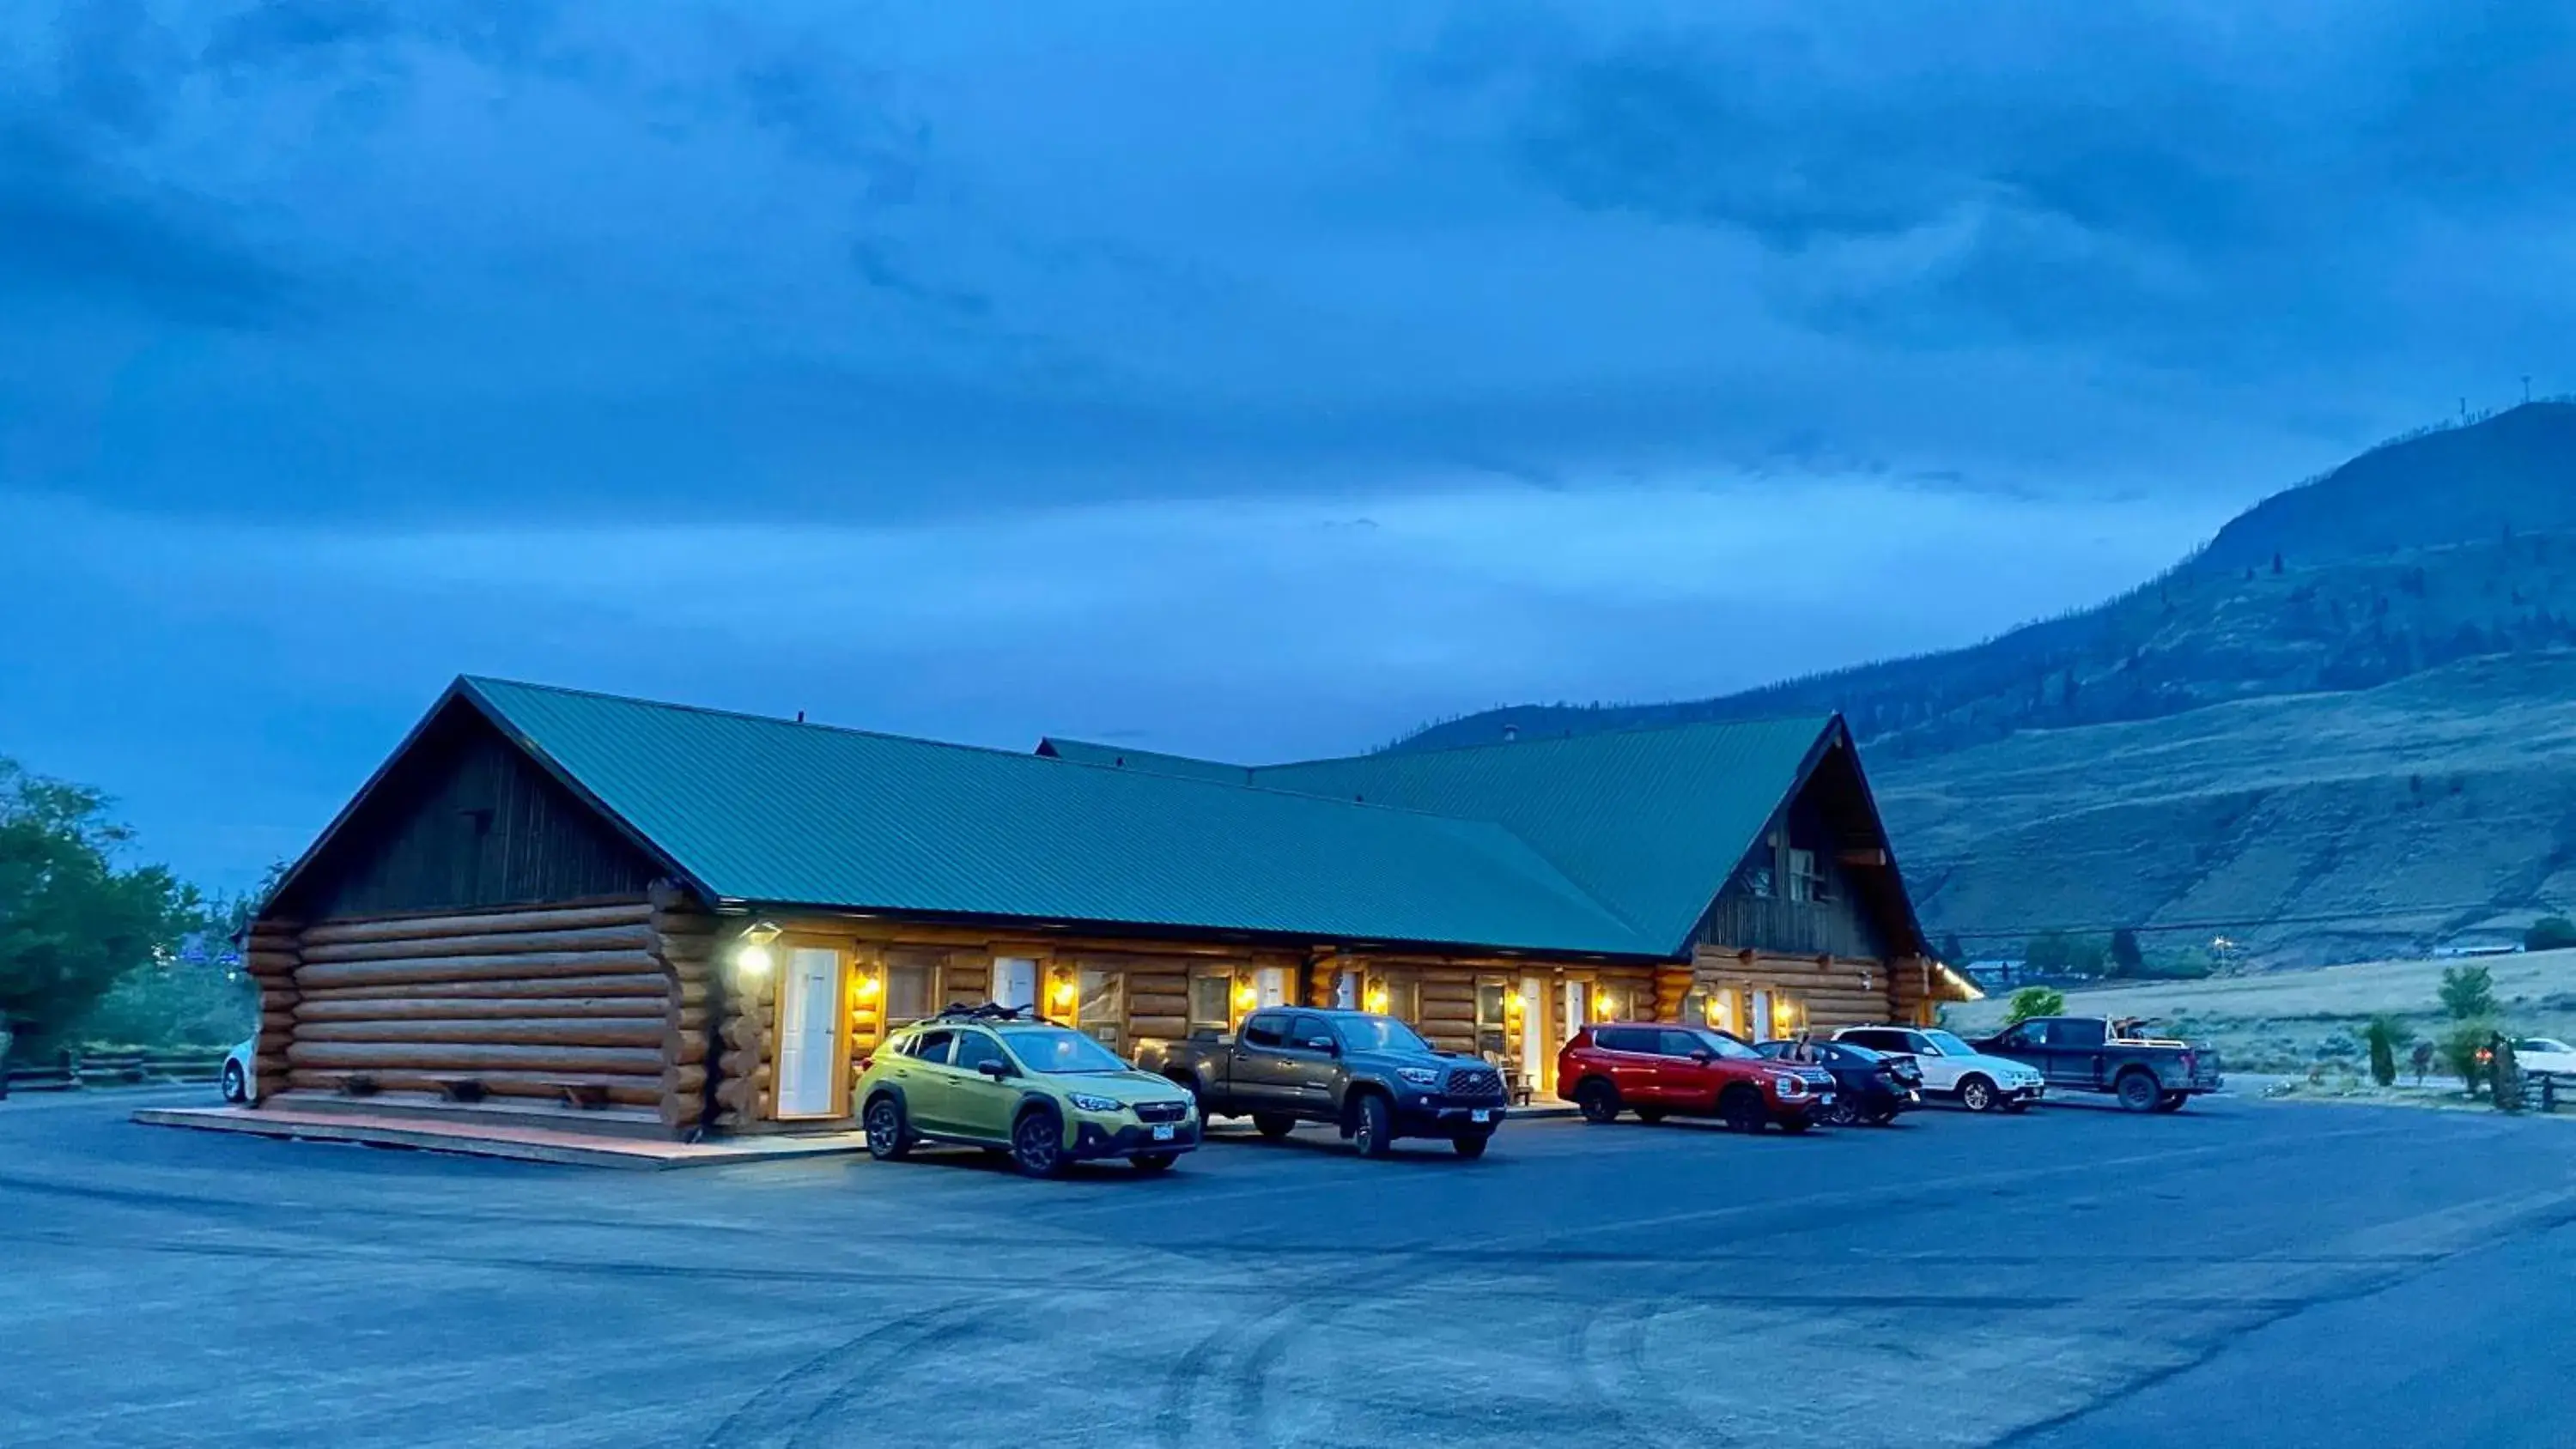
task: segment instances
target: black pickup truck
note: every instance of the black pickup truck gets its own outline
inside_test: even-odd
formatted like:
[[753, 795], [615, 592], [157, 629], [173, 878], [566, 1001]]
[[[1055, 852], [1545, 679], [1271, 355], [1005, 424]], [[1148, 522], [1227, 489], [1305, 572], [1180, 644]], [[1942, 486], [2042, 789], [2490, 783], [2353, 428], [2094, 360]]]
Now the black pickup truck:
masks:
[[1394, 1018], [1351, 1010], [1268, 1008], [1248, 1016], [1237, 1034], [1146, 1047], [1137, 1065], [1189, 1088], [1198, 1099], [1201, 1118], [1248, 1115], [1263, 1137], [1283, 1138], [1300, 1122], [1330, 1123], [1365, 1156], [1383, 1156], [1400, 1136], [1447, 1139], [1461, 1157], [1480, 1157], [1507, 1113], [1502, 1074], [1482, 1060], [1437, 1052], [1409, 1027]]
[[1973, 1045], [1981, 1052], [2025, 1063], [2041, 1072], [2050, 1091], [2091, 1091], [2112, 1094], [2127, 1110], [2169, 1112], [2180, 1110], [2192, 1096], [2222, 1087], [2219, 1057], [2211, 1046], [2144, 1035], [2147, 1023], [2140, 1019], [2058, 1016], [2027, 1019]]

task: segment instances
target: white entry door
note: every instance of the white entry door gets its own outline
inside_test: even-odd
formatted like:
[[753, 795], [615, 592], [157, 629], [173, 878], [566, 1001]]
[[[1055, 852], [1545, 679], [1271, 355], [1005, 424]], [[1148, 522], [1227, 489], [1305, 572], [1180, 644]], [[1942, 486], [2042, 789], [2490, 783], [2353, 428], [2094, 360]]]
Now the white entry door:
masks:
[[824, 1117], [833, 1113], [840, 969], [839, 952], [831, 949], [797, 948], [790, 953], [788, 972], [782, 984], [776, 1112], [780, 1118]]
[[1035, 1008], [1038, 1000], [1038, 963], [1034, 958], [997, 958], [994, 964], [992, 998], [995, 1005], [1024, 1009]]
[[1270, 1008], [1287, 1005], [1287, 974], [1284, 968], [1262, 968], [1256, 975], [1256, 1005], [1260, 1008]]
[[1552, 1057], [1544, 1026], [1544, 982], [1539, 976], [1524, 976], [1519, 985], [1519, 998], [1522, 1004], [1521, 1069], [1524, 1082], [1534, 1086], [1544, 1082], [1552, 1065]]

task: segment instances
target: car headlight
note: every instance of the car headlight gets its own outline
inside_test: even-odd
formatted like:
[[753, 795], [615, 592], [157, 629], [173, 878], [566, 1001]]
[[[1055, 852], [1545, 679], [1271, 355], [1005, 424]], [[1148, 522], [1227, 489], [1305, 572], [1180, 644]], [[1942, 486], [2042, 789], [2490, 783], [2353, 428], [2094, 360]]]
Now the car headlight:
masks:
[[1112, 1098], [1079, 1093], [1068, 1094], [1069, 1102], [1079, 1110], [1092, 1113], [1111, 1113], [1123, 1110], [1125, 1104]]
[[1414, 1085], [1425, 1087], [1435, 1086], [1440, 1078], [1440, 1074], [1436, 1069], [1413, 1067], [1404, 1067], [1397, 1070], [1398, 1076], [1403, 1080]]
[[1773, 1076], [1772, 1081], [1780, 1093], [1785, 1096], [1804, 1095], [1809, 1088], [1804, 1079], [1794, 1075], [1778, 1074]]

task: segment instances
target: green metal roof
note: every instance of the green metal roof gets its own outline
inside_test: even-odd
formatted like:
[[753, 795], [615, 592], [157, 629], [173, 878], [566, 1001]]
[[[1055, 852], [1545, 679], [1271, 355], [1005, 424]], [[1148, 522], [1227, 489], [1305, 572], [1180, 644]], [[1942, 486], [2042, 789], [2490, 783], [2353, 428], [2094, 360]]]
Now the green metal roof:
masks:
[[[1229, 769], [1245, 784], [1497, 823], [1524, 841], [1594, 899], [1631, 922], [1662, 951], [1677, 950], [1797, 783], [1835, 722], [1830, 715], [1775, 720], [1686, 725], [1247, 768], [1189, 761], [1201, 777]], [[1130, 770], [1151, 770], [1168, 757], [1054, 738], [1047, 743], [1060, 758], [1099, 763], [1120, 754]]]
[[1251, 785], [1253, 771], [1249, 767], [1113, 745], [1049, 737], [1042, 739], [1036, 752], [1040, 755], [1111, 768], [1123, 768], [1238, 785]]
[[486, 679], [462, 679], [457, 686], [507, 733], [601, 805], [700, 886], [720, 897], [766, 904], [1271, 932], [1327, 939], [1641, 956], [1670, 951], [1669, 933], [1642, 934], [1498, 823], [1268, 789]]

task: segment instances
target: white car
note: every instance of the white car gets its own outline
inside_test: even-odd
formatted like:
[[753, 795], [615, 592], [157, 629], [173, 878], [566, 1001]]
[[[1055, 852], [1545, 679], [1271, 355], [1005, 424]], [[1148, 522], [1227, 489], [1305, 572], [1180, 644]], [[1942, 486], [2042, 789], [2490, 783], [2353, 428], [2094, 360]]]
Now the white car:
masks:
[[2576, 1076], [2576, 1048], [2558, 1039], [2533, 1037], [2515, 1040], [2514, 1051], [2517, 1065], [2525, 1073]]
[[237, 1104], [251, 1104], [257, 1100], [257, 1084], [255, 1074], [256, 1036], [235, 1046], [227, 1053], [220, 1072], [221, 1089], [224, 1101]]
[[1834, 1039], [1885, 1053], [1909, 1054], [1915, 1058], [1923, 1076], [1922, 1091], [1927, 1095], [1953, 1097], [1970, 1112], [2004, 1111], [2016, 1113], [2041, 1100], [2045, 1093], [2043, 1074], [2022, 1063], [1982, 1054], [1956, 1035], [1937, 1028], [1881, 1026], [1843, 1028], [1834, 1033]]

